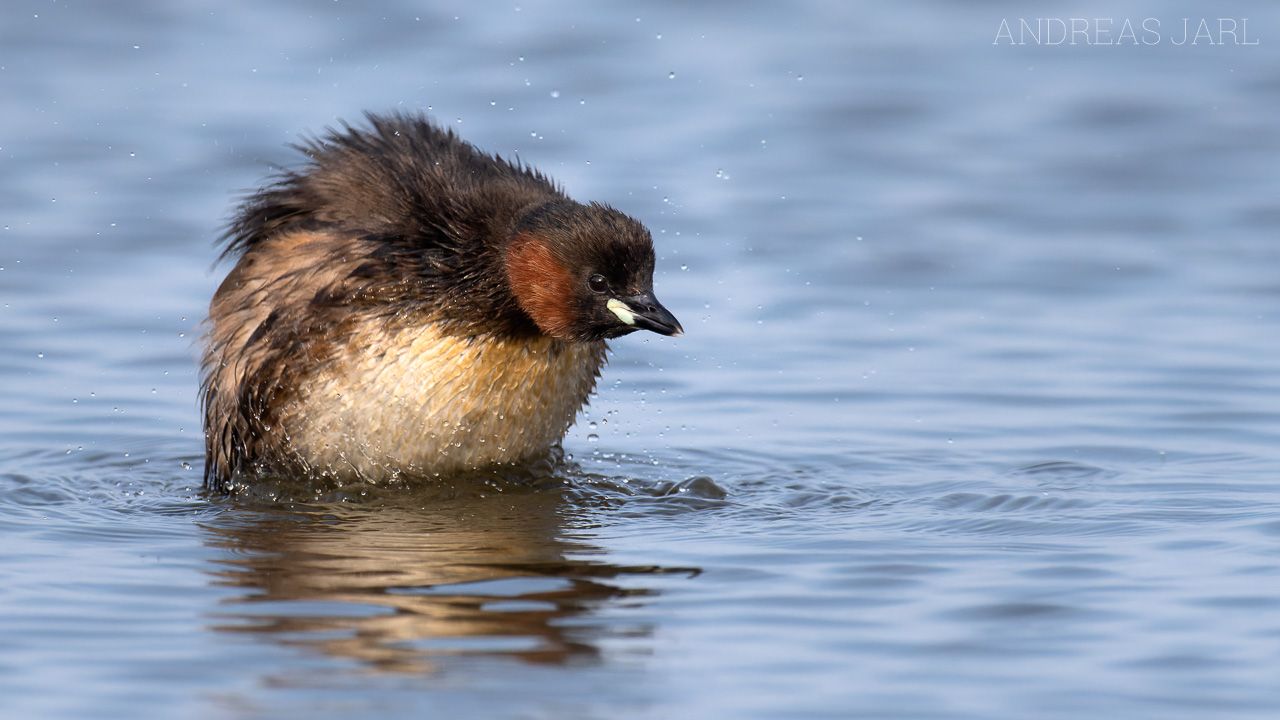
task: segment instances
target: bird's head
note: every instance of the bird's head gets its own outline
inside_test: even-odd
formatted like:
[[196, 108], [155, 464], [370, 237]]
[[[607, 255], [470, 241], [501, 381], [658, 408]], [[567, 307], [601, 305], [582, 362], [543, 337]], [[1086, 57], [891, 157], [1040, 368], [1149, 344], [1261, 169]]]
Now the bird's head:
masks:
[[619, 337], [637, 330], [648, 330], [677, 338], [684, 333], [679, 322], [654, 296], [652, 283], [656, 256], [649, 231], [637, 221], [609, 207], [597, 204], [585, 205], [565, 200], [540, 206], [520, 216], [505, 254], [506, 278], [519, 305], [545, 335], [568, 341], [593, 341]]

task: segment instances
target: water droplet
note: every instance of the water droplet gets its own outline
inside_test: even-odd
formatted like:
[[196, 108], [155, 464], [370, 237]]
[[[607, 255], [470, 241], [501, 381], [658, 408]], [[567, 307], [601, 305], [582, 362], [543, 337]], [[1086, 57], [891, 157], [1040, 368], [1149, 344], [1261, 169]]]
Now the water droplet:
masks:
[[588, 442], [594, 443], [599, 441], [599, 435], [592, 433], [587, 436]]
[[668, 77], [670, 79], [674, 79], [676, 76], [675, 71], [670, 71]]
[[553, 98], [559, 98], [561, 93], [557, 90], [552, 90], [549, 95]]

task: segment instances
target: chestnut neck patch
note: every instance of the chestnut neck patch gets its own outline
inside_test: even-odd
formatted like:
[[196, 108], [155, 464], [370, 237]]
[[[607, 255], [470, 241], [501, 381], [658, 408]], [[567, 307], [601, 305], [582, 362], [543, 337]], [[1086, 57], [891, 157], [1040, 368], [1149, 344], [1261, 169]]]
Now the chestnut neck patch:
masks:
[[553, 254], [544, 240], [529, 233], [522, 233], [514, 237], [506, 254], [506, 270], [511, 290], [519, 305], [545, 334], [555, 338], [567, 340], [574, 338], [573, 328], [578, 319], [573, 308], [574, 286], [570, 272]]

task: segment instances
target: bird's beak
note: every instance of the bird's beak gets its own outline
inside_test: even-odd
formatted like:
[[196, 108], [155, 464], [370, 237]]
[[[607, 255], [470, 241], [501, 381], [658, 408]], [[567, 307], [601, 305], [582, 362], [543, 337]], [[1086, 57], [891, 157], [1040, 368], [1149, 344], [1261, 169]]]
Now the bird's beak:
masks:
[[655, 297], [651, 290], [624, 298], [613, 298], [608, 301], [606, 307], [626, 325], [636, 329], [646, 329], [666, 336], [679, 337], [683, 335], [683, 330], [678, 320]]

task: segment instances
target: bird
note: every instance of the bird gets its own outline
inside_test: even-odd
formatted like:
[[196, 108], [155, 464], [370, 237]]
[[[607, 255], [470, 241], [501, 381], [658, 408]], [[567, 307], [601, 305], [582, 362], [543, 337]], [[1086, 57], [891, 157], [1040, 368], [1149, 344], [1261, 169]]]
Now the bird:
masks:
[[651, 234], [642, 223], [604, 203], [577, 203], [549, 177], [522, 162], [483, 152], [421, 113], [366, 114], [363, 125], [342, 124], [292, 145], [309, 159], [301, 168], [281, 171], [267, 185], [243, 199], [222, 237], [222, 259], [236, 261], [211, 298], [203, 339], [200, 387], [206, 450], [205, 486], [226, 491], [270, 478], [306, 477], [372, 483], [440, 476], [539, 458], [558, 446], [593, 391], [607, 357], [608, 341], [641, 330], [679, 338], [683, 326], [653, 295], [655, 252]]

